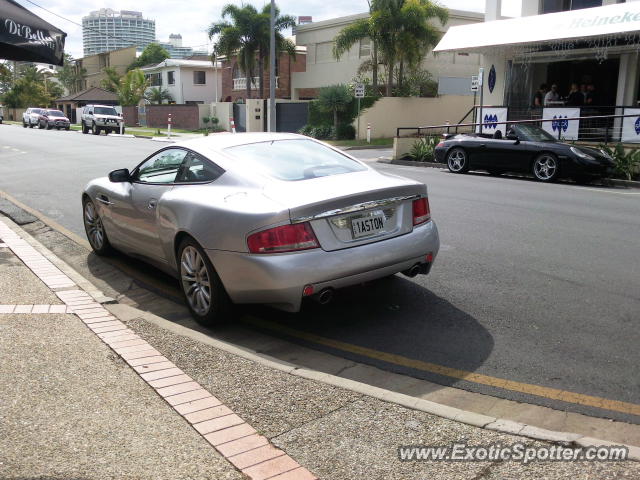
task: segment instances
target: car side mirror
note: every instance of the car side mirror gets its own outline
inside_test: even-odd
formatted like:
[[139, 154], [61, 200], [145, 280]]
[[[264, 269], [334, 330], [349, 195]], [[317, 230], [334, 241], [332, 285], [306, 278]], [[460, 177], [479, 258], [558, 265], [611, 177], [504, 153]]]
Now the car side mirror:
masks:
[[130, 182], [131, 180], [131, 176], [129, 170], [125, 168], [126, 169], [120, 169], [114, 170], [109, 173], [108, 177], [111, 182], [117, 183]]

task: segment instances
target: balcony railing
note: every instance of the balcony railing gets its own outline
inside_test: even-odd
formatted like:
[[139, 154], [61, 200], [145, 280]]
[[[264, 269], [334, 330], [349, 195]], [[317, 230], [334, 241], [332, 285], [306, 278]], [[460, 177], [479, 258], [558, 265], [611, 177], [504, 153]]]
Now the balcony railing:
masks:
[[[247, 77], [241, 78], [233, 78], [233, 90], [246, 90], [247, 84]], [[259, 87], [259, 77], [253, 77], [251, 84], [251, 89], [256, 91]], [[276, 77], [276, 88], [279, 88], [279, 77]], [[265, 82], [265, 88], [268, 88], [268, 82]]]

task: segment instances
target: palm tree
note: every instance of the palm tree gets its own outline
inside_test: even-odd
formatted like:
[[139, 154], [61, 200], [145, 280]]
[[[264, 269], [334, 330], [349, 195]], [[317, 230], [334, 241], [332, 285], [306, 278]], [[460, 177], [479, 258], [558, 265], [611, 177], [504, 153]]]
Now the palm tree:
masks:
[[[270, 5], [266, 4], [259, 15], [260, 26], [258, 39], [258, 67], [259, 89], [260, 98], [264, 98], [264, 67], [269, 64], [270, 56]], [[296, 25], [296, 18], [290, 15], [281, 15], [279, 10], [276, 6], [275, 11], [275, 35], [276, 59], [280, 58], [280, 53], [285, 52], [291, 57], [295, 59], [296, 51], [296, 45], [290, 40], [285, 38], [280, 32]]]
[[144, 97], [145, 92], [149, 85], [149, 80], [146, 79], [142, 70], [138, 69], [128, 71], [121, 79], [117, 91], [119, 102], [122, 106], [136, 106]]
[[257, 10], [251, 5], [245, 5], [241, 7], [231, 4], [226, 4], [222, 10], [222, 18], [230, 18], [231, 22], [223, 21], [211, 24], [207, 32], [210, 39], [217, 35], [218, 37], [213, 49], [213, 60], [221, 56], [225, 56], [230, 61], [233, 55], [237, 55], [238, 63], [246, 78], [246, 98], [251, 99], [251, 86], [256, 66], [256, 56], [259, 46], [258, 38], [261, 24]]
[[101, 87], [106, 90], [112, 92], [117, 93], [118, 89], [122, 75], [120, 75], [114, 67], [104, 67], [103, 72], [107, 77], [101, 81]]
[[436, 44], [440, 36], [438, 31], [428, 22], [436, 17], [443, 26], [449, 18], [447, 9], [430, 0], [370, 0], [370, 17], [358, 21], [342, 30], [335, 40], [334, 56], [338, 59], [357, 42], [365, 38], [371, 38], [373, 45], [375, 58], [372, 63], [374, 79], [374, 89], [377, 85], [378, 54], [385, 65], [387, 85], [385, 94], [391, 97], [395, 68], [398, 63], [398, 78], [401, 86], [405, 65], [414, 66], [420, 63], [429, 48]]
[[[360, 19], [346, 27], [334, 38], [335, 45], [333, 51], [334, 57], [338, 60], [354, 45], [363, 40], [369, 39], [371, 43], [371, 60], [363, 62], [363, 67], [366, 62], [368, 67], [370, 66], [372, 73], [372, 86], [376, 95], [378, 95], [378, 44], [377, 33], [374, 29], [369, 16], [369, 18]], [[371, 0], [368, 0], [370, 15], [372, 10]]]
[[169, 102], [173, 101], [173, 97], [171, 95], [168, 90], [156, 87], [154, 87], [145, 93], [145, 99], [151, 103], [162, 104], [166, 99], [168, 103]]
[[346, 85], [334, 85], [327, 87], [320, 88], [318, 99], [318, 105], [321, 110], [333, 113], [334, 121], [334, 138], [337, 139], [338, 129], [338, 112], [343, 111], [348, 107], [353, 98]]

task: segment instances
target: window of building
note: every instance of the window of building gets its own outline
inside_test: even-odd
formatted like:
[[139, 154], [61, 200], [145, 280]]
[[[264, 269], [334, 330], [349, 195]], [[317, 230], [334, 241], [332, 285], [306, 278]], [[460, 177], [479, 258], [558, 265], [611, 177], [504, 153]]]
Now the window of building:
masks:
[[152, 73], [150, 74], [146, 74], [145, 77], [149, 80], [150, 84], [150, 86], [162, 86], [162, 78], [161, 73]]
[[206, 72], [204, 71], [194, 71], [193, 74], [193, 83], [196, 85], [205, 85], [206, 83]]
[[368, 38], [364, 39], [361, 39], [359, 45], [359, 58], [366, 58], [371, 56], [371, 40]]
[[543, 0], [542, 5], [542, 14], [551, 13], [571, 10], [575, 10], [587, 8], [598, 7], [603, 5], [603, 0]]
[[334, 61], [333, 52], [334, 42], [324, 42], [316, 44], [316, 63], [326, 62], [330, 62]]
[[167, 76], [168, 80], [167, 81], [168, 85], [175, 85], [175, 71], [169, 71], [167, 72]]

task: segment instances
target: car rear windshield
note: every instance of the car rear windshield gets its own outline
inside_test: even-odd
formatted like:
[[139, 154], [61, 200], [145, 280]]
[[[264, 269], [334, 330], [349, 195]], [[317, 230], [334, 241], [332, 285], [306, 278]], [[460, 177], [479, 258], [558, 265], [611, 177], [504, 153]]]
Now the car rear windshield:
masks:
[[64, 115], [62, 112], [55, 110], [51, 110], [47, 112], [49, 116], [58, 117], [64, 117]]
[[286, 181], [297, 181], [367, 170], [364, 166], [344, 155], [315, 141], [303, 139], [293, 139], [289, 140], [278, 140], [248, 144], [226, 148], [225, 151], [242, 162], [247, 168], [257, 170], [273, 178]]
[[95, 107], [94, 112], [95, 114], [108, 115], [113, 115], [117, 116], [117, 112], [114, 108], [100, 107]]

